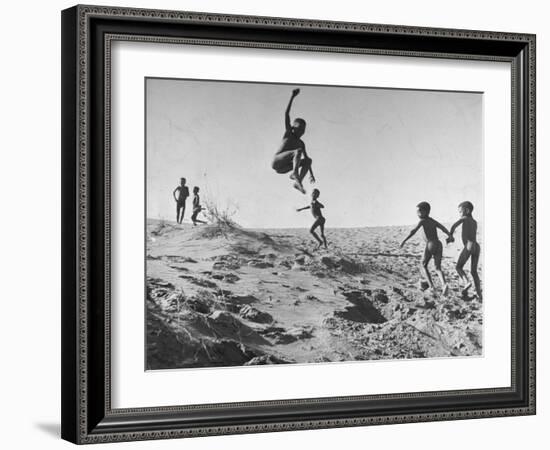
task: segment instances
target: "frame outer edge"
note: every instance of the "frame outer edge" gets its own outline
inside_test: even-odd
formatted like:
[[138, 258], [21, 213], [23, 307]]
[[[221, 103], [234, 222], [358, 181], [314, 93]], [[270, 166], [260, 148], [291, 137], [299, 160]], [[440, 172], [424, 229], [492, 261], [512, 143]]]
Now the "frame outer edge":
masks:
[[293, 18], [277, 16], [258, 16], [234, 14], [191, 11], [181, 11], [162, 9], [157, 9], [85, 4], [79, 4], [78, 7], [86, 14], [102, 16], [111, 16], [170, 21], [182, 23], [221, 24], [239, 24], [252, 27], [264, 27], [275, 26], [282, 29], [310, 29], [343, 31], [376, 32], [384, 34], [422, 35], [474, 39], [484, 39], [505, 41], [530, 42], [534, 35], [529, 33], [521, 33], [447, 28], [388, 24], [382, 24], [315, 19]]
[[529, 288], [529, 296], [528, 300], [529, 306], [529, 390], [528, 394], [529, 398], [528, 406], [530, 414], [536, 414], [536, 294], [536, 35], [529, 35], [528, 52], [529, 65], [528, 70], [529, 79], [528, 82], [529, 93], [528, 98], [528, 145], [529, 175], [528, 186], [529, 208], [529, 278], [528, 282]]
[[61, 16], [62, 27], [61, 32], [61, 90], [62, 94], [61, 109], [61, 166], [62, 178], [61, 207], [62, 223], [61, 232], [62, 252], [61, 275], [62, 279], [61, 288], [62, 315], [61, 326], [61, 437], [74, 443], [78, 443], [78, 408], [77, 401], [79, 385], [78, 380], [78, 354], [79, 346], [77, 340], [78, 317], [77, 304], [78, 293], [77, 284], [77, 271], [78, 265], [76, 245], [77, 241], [77, 188], [76, 177], [77, 157], [76, 153], [77, 141], [78, 86], [77, 81], [77, 6], [62, 11]]
[[[63, 278], [62, 365], [63, 386], [62, 391], [62, 437], [76, 443], [90, 443], [261, 432], [413, 422], [535, 414], [535, 404], [535, 202], [535, 35], [523, 34], [386, 25], [299, 19], [243, 16], [100, 6], [79, 5], [62, 12], [63, 41], [72, 38], [73, 44], [61, 43], [75, 49], [71, 55], [63, 46], [62, 57], [63, 93], [62, 110], [62, 164], [63, 168], [62, 197], [62, 221], [65, 227], [62, 233], [63, 252], [62, 273]], [[274, 26], [282, 30], [303, 28], [325, 30], [371, 32], [386, 34], [421, 35], [436, 37], [495, 40], [525, 43], [528, 51], [528, 107], [524, 119], [528, 124], [527, 156], [528, 160], [528, 229], [529, 245], [527, 286], [529, 290], [528, 307], [529, 335], [527, 360], [529, 377], [528, 388], [529, 399], [526, 406], [461, 412], [433, 413], [297, 422], [242, 426], [231, 426], [108, 434], [94, 433], [88, 430], [87, 377], [88, 342], [87, 335], [88, 292], [87, 287], [88, 204], [87, 197], [89, 179], [87, 158], [88, 146], [88, 61], [89, 19], [93, 16], [125, 17], [144, 20], [159, 20], [169, 22], [207, 24], [239, 24], [247, 26]], [[71, 392], [65, 381], [76, 386]], [[67, 321], [72, 313], [75, 321]], [[70, 107], [71, 96], [74, 101]]]

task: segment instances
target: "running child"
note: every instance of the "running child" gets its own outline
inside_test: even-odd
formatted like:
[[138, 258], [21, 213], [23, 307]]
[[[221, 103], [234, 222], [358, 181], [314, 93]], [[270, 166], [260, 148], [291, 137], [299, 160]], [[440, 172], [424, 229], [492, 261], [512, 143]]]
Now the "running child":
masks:
[[198, 214], [204, 209], [200, 204], [199, 189], [200, 191], [199, 187], [195, 186], [193, 189], [193, 195], [194, 193], [193, 202], [193, 212], [191, 218], [192, 221], [195, 226], [199, 223], [205, 223], [207, 222], [197, 219]]
[[[312, 214], [315, 220], [313, 224], [310, 229], [310, 232], [314, 237], [319, 244], [319, 247], [323, 246], [327, 249], [327, 243], [324, 232], [324, 227], [326, 220], [323, 216], [321, 210], [325, 207], [317, 200], [321, 192], [317, 189], [312, 190], [312, 200], [310, 205], [297, 209], [297, 213], [298, 212], [308, 209], [311, 209]], [[315, 231], [318, 226], [321, 233], [322, 241], [319, 237]]]
[[443, 295], [447, 295], [449, 288], [443, 272], [441, 268], [442, 255], [443, 247], [441, 242], [438, 237], [437, 228], [443, 231], [447, 236], [451, 236], [448, 230], [438, 222], [429, 216], [431, 208], [428, 202], [422, 202], [417, 205], [417, 214], [420, 219], [418, 224], [403, 241], [400, 246], [401, 247], [422, 227], [425, 235], [426, 243], [425, 249], [422, 261], [422, 268], [432, 290], [435, 290], [431, 275], [428, 269], [428, 265], [433, 256], [435, 268], [443, 286]]
[[312, 169], [312, 159], [307, 156], [305, 145], [301, 138], [305, 132], [306, 124], [305, 120], [301, 118], [296, 118], [291, 124], [290, 115], [290, 110], [294, 99], [299, 93], [300, 89], [294, 89], [285, 112], [285, 132], [279, 148], [274, 156], [272, 163], [272, 168], [278, 173], [283, 174], [291, 172], [290, 179], [294, 181], [293, 187], [304, 194], [306, 193], [302, 182], [308, 171], [310, 175], [309, 179], [311, 183], [315, 183], [315, 178]]
[[447, 242], [454, 241], [453, 235], [457, 227], [462, 225], [462, 240], [464, 247], [460, 254], [456, 264], [456, 269], [458, 273], [459, 277], [463, 284], [462, 296], [466, 296], [471, 284], [463, 268], [469, 258], [471, 258], [471, 274], [474, 284], [477, 296], [481, 302], [482, 298], [480, 279], [477, 270], [480, 254], [480, 246], [476, 239], [477, 231], [477, 222], [472, 216], [472, 212], [474, 208], [473, 204], [467, 200], [459, 204], [458, 208], [460, 219], [452, 225]]

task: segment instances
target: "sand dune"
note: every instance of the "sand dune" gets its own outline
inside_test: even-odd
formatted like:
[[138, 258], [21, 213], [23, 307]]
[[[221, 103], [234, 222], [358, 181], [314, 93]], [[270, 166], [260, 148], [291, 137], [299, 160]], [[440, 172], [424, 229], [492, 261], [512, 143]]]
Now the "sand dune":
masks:
[[[421, 236], [413, 238], [403, 250], [398, 244], [408, 232], [410, 227], [395, 227], [328, 229], [329, 250], [317, 249], [307, 230], [297, 229], [250, 230], [229, 226], [207, 225], [196, 227], [154, 220], [147, 220], [147, 369], [153, 369], [267, 364], [328, 362], [359, 360], [466, 356], [482, 354], [482, 304], [474, 297], [462, 298], [454, 266], [461, 244], [456, 243], [445, 246], [443, 266], [452, 288], [447, 297], [419, 290], [420, 271], [419, 265], [424, 246]], [[434, 273], [434, 281], [439, 289], [438, 280]]]

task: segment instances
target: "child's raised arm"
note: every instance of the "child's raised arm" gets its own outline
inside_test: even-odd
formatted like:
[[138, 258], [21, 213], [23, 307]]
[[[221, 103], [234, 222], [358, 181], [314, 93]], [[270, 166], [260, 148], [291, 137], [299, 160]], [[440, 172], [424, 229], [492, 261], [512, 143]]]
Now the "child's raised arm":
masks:
[[299, 207], [296, 211], [298, 212], [308, 209], [312, 208], [311, 207], [310, 205], [300, 208]]
[[404, 239], [400, 245], [400, 247], [403, 247], [406, 242], [417, 232], [422, 225], [422, 221], [420, 221], [416, 227], [412, 230], [411, 231], [408, 236]]
[[295, 88], [292, 92], [292, 94], [285, 112], [285, 127], [288, 132], [291, 128], [290, 113], [291, 108], [294, 98], [299, 94], [300, 90]]

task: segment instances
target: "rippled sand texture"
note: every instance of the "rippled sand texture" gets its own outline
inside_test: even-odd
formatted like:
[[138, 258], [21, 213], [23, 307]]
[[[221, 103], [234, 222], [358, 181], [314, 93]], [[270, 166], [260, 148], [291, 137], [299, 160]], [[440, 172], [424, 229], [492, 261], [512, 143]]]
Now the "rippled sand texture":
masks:
[[230, 226], [205, 225], [197, 227], [150, 220], [147, 225], [147, 320], [147, 369], [232, 366], [266, 364], [332, 362], [359, 360], [447, 357], [482, 355], [482, 305], [474, 295], [462, 296], [454, 266], [461, 247], [460, 241], [444, 247], [443, 267], [451, 287], [448, 297], [442, 297], [439, 281], [431, 265], [436, 294], [420, 289], [420, 260], [424, 247], [422, 237], [416, 236], [401, 250], [399, 244], [411, 227], [383, 227], [326, 230], [329, 250], [318, 249], [306, 229], [247, 230]]

